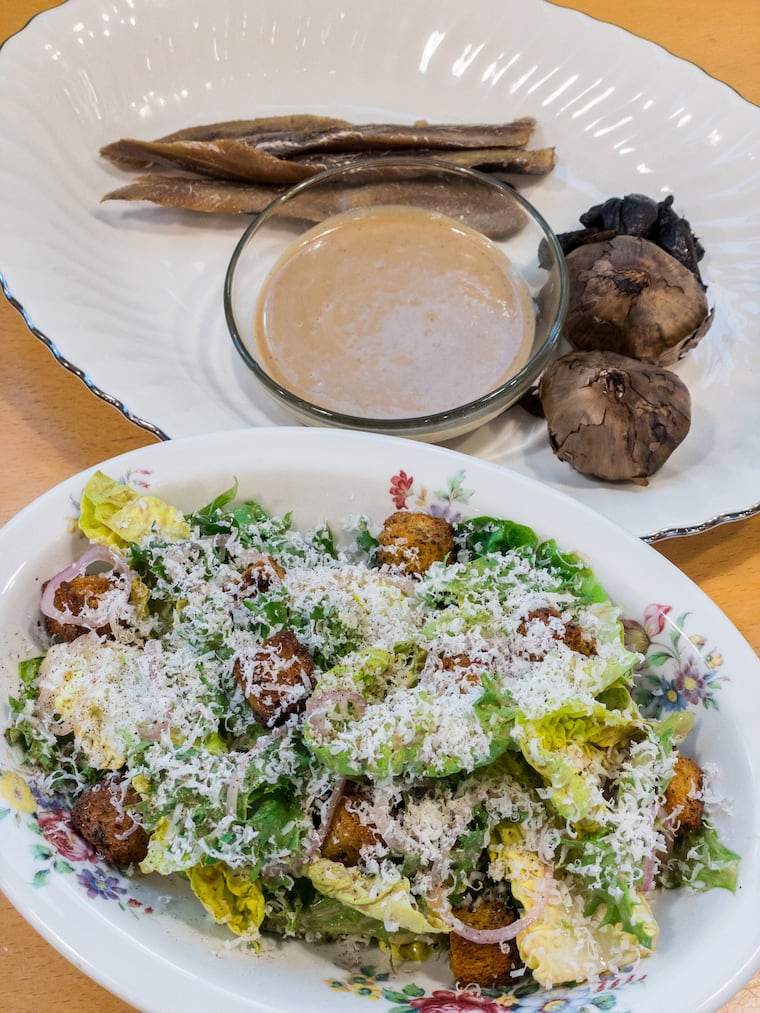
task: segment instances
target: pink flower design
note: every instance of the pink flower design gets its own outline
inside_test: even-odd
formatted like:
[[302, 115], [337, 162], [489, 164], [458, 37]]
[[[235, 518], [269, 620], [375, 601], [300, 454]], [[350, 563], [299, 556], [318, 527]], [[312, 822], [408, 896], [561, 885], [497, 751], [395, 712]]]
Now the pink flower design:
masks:
[[472, 992], [454, 992], [446, 990], [436, 990], [429, 996], [411, 999], [409, 1004], [412, 1009], [424, 1013], [504, 1013], [504, 1008], [491, 999]]
[[38, 814], [38, 823], [43, 836], [56, 850], [65, 859], [75, 862], [93, 861], [97, 858], [94, 849], [71, 826], [69, 813], [64, 809], [42, 810]]
[[391, 478], [389, 493], [396, 508], [401, 509], [405, 508], [407, 499], [413, 484], [413, 477], [406, 474], [404, 470], [400, 470], [399, 473]]
[[661, 633], [664, 628], [666, 620], [666, 616], [672, 611], [672, 606], [654, 603], [647, 606], [644, 611], [644, 625], [647, 633], [651, 639]]

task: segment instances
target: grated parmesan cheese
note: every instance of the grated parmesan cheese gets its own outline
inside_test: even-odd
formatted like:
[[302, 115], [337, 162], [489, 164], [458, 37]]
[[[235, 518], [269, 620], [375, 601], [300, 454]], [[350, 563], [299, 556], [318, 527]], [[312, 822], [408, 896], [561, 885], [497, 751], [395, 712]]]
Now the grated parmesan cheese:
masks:
[[[666, 846], [657, 803], [675, 760], [640, 715], [625, 688], [638, 657], [624, 648], [617, 608], [573, 595], [531, 552], [517, 550], [477, 557], [460, 548], [448, 564], [435, 562], [419, 580], [373, 564], [361, 551], [333, 552], [323, 530], [295, 533], [285, 520], [256, 513], [246, 522], [223, 520], [211, 534], [197, 528], [186, 539], [148, 535], [137, 548], [132, 599], [114, 619], [111, 639], [90, 632], [69, 643], [51, 645], [38, 671], [38, 698], [19, 715], [47, 750], [58, 750], [60, 770], [46, 778], [52, 786], [81, 790], [89, 767], [102, 772], [126, 769], [142, 800], [139, 820], [151, 836], [142, 871], [165, 874], [219, 866], [264, 891], [267, 916], [285, 936], [297, 932], [299, 913], [288, 892], [309, 879], [319, 895], [320, 851], [340, 799], [354, 785], [344, 816], [372, 833], [358, 850], [358, 865], [321, 886], [325, 897], [341, 882], [340, 902], [392, 932], [413, 925], [444, 932], [442, 924], [427, 921], [429, 900], [443, 889], [470, 898], [493, 889], [530, 911], [542, 876], [548, 883], [547, 913], [517, 937], [521, 955], [539, 981], [582, 980], [636, 959], [647, 950], [646, 935], [657, 936], [641, 889]], [[285, 684], [286, 661], [267, 639], [287, 629], [314, 660], [314, 672]], [[264, 728], [251, 705], [278, 692], [283, 717]], [[253, 588], [243, 577], [250, 565], [264, 565], [267, 579]], [[313, 939], [331, 935], [306, 919], [301, 934]], [[589, 650], [579, 650], [567, 639], [569, 627], [579, 630]], [[630, 922], [606, 916], [634, 905]], [[589, 899], [604, 901], [588, 914]]]

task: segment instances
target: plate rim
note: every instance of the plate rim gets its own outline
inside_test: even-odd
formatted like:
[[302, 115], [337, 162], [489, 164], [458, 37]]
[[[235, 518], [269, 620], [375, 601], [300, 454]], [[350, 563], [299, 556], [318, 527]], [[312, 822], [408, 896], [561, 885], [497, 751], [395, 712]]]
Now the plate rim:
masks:
[[[202, 444], [210, 458], [209, 448], [234, 442], [239, 448], [275, 443], [279, 454], [292, 441], [314, 448], [321, 446], [329, 449], [334, 444], [363, 448], [368, 444], [385, 445], [400, 462], [405, 455], [431, 462], [432, 469], [437, 470], [436, 459], [446, 464], [446, 471], [453, 471], [459, 465], [493, 477], [493, 481], [545, 496], [546, 489], [538, 480], [451, 449], [412, 443], [397, 437], [323, 429], [296, 427], [278, 427], [274, 430], [256, 428], [186, 437], [133, 449], [91, 466], [60, 482], [23, 509], [0, 530], [0, 541], [10, 537], [37, 512], [59, 502], [72, 502], [72, 492], [80, 492], [86, 478], [99, 468], [120, 474], [131, 466], [149, 466], [167, 455], [183, 457], [186, 445], [193, 449]], [[631, 552], [648, 557], [653, 568], [677, 581], [711, 617], [711, 621], [732, 632], [732, 651], [747, 658], [748, 664], [758, 668], [760, 662], [747, 641], [725, 614], [700, 587], [668, 560], [624, 528], [559, 490], [551, 489], [550, 497], [554, 504], [565, 504], [578, 516], [602, 528], [602, 543], [607, 536], [628, 546]], [[38, 908], [18, 907], [18, 892], [8, 881], [5, 861], [0, 868], [0, 884], [12, 903], [26, 920], [69, 960], [95, 980], [140, 1009], [167, 1011], [172, 1005], [144, 1005], [140, 997], [69, 945], [64, 937], [46, 924]], [[742, 967], [736, 969], [731, 979], [718, 987], [698, 1007], [699, 1013], [715, 1011], [745, 984], [760, 966], [760, 932], [751, 952], [747, 953]], [[163, 478], [159, 469], [159, 484], [175, 485], [180, 481], [174, 472]], [[278, 1008], [268, 1005], [247, 1005], [239, 1008], [274, 1013]], [[255, 455], [251, 455], [253, 462], [247, 466], [249, 476], [254, 476], [257, 468]], [[760, 742], [754, 746], [760, 770]], [[64, 539], [65, 523], [57, 537]], [[168, 963], [157, 955], [158, 964]]]
[[[89, 370], [76, 364], [60, 350], [55, 338], [35, 324], [31, 311], [13, 291], [11, 282], [4, 271], [0, 269], [0, 287], [6, 300], [21, 316], [28, 331], [46, 346], [60, 366], [78, 378], [94, 396], [113, 407], [128, 421], [163, 442], [173, 438], [162, 426], [131, 410], [123, 397], [110, 393], [91, 378]], [[757, 111], [760, 106], [745, 97], [735, 88], [705, 70], [692, 60], [676, 55], [665, 46], [628, 29], [582, 11], [554, 4], [547, 0], [531, 0], [549, 9], [559, 17], [580, 23], [584, 21], [591, 22], [606, 32], [635, 40], [636, 44], [654, 53], [665, 54], [669, 60], [688, 68], [696, 77], [710, 82], [711, 86], [725, 89], [733, 101]], [[739, 504], [735, 507], [721, 508], [698, 520], [682, 523], [677, 522], [655, 525], [637, 534], [643, 541], [653, 543], [666, 539], [703, 533], [722, 525], [745, 520], [760, 514], [760, 498]], [[0, 52], [9, 41], [26, 32], [33, 23], [48, 16], [57, 17], [60, 11], [80, 5], [88, 10], [93, 4], [88, 0], [64, 0], [60, 4], [35, 13], [17, 30], [0, 44]]]

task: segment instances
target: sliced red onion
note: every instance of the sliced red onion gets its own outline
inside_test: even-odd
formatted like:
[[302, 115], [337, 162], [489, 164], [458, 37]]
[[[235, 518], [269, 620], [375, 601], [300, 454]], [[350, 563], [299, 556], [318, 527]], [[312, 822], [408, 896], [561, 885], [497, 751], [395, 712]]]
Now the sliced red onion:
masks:
[[155, 719], [151, 721], [136, 725], [136, 729], [141, 739], [145, 741], [158, 741], [169, 726], [169, 719], [166, 717], [161, 720]]
[[354, 706], [356, 713], [355, 717], [360, 717], [366, 709], [367, 701], [357, 692], [346, 690], [333, 690], [321, 693], [317, 696], [311, 695], [306, 703], [305, 716], [315, 733], [322, 735], [326, 734], [329, 730], [328, 718], [334, 715], [341, 717], [346, 717], [349, 704]]
[[329, 832], [336, 811], [345, 790], [346, 778], [341, 775], [336, 781], [320, 813], [320, 824], [308, 838], [304, 845], [303, 856], [306, 861], [320, 850]]
[[292, 861], [273, 861], [262, 868], [262, 875], [269, 876], [297, 875], [305, 864], [320, 850], [329, 831], [336, 810], [344, 791], [346, 781], [346, 777], [339, 777], [330, 793], [322, 810], [320, 826], [306, 838], [299, 856], [293, 856]]
[[658, 865], [654, 857], [650, 857], [645, 864], [641, 888], [643, 893], [648, 893], [653, 889], [655, 877]]
[[274, 861], [262, 867], [261, 872], [264, 877], [275, 877], [292, 875], [297, 871], [294, 862]]
[[289, 725], [281, 725], [268, 734], [260, 737], [249, 750], [240, 757], [227, 787], [226, 800], [226, 815], [234, 818], [237, 814], [237, 805], [244, 778], [252, 759], [268, 746], [283, 736], [289, 729]]
[[99, 608], [76, 615], [67, 609], [60, 609], [55, 604], [55, 594], [62, 584], [84, 574], [91, 565], [97, 562], [107, 563], [113, 571], [120, 574], [125, 578], [120, 589], [128, 600], [131, 589], [131, 573], [126, 560], [104, 545], [93, 545], [77, 560], [52, 577], [47, 583], [41, 595], [39, 608], [43, 615], [65, 624], [71, 624], [94, 630], [108, 622], [111, 611], [107, 603], [102, 602]]
[[490, 929], [479, 929], [468, 925], [455, 916], [444, 891], [430, 898], [431, 908], [451, 931], [470, 942], [482, 945], [495, 945], [511, 941], [522, 931], [535, 922], [543, 913], [547, 905], [553, 878], [548, 875], [543, 879], [537, 902], [529, 913], [504, 926]]

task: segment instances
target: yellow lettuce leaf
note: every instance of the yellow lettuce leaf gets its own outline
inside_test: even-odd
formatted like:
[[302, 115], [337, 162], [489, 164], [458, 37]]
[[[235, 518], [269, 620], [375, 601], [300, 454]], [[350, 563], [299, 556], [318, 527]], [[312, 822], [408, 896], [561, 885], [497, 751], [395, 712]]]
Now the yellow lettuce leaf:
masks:
[[357, 870], [326, 859], [317, 859], [307, 868], [307, 874], [318, 891], [366, 915], [384, 923], [389, 931], [403, 930], [419, 935], [449, 931], [433, 913], [426, 917], [417, 907], [411, 894], [409, 881], [403, 877], [392, 883], [385, 883], [378, 877], [365, 874]]
[[190, 529], [181, 511], [155, 496], [140, 494], [123, 484], [97, 470], [88, 481], [83, 491], [80, 507], [79, 528], [92, 541], [116, 548], [123, 548], [151, 533], [158, 533], [172, 540], [189, 537]]
[[640, 897], [639, 918], [646, 921], [653, 943], [651, 949], [643, 947], [635, 937], [615, 924], [602, 924], [605, 912], [602, 905], [591, 917], [584, 914], [586, 902], [582, 895], [571, 891], [567, 882], [560, 879], [553, 880], [548, 887], [544, 884], [545, 866], [537, 856], [514, 848], [505, 847], [499, 850], [498, 857], [509, 880], [514, 898], [528, 915], [543, 901], [543, 889], [550, 890], [546, 906], [533, 923], [518, 933], [516, 940], [520, 955], [538, 983], [545, 987], [588, 980], [604, 972], [630, 965], [653, 951], [658, 929], [646, 901]]
[[209, 866], [196, 866], [188, 870], [188, 877], [192, 889], [206, 910], [218, 924], [226, 925], [236, 935], [253, 940], [259, 938], [259, 930], [264, 918], [265, 910], [264, 895], [258, 883], [250, 881], [247, 874], [231, 870], [224, 862]]

